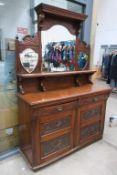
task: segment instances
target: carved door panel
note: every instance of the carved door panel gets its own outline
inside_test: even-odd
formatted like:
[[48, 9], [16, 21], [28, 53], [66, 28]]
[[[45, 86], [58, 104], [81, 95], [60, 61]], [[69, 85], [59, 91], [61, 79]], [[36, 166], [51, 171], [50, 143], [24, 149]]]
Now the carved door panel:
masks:
[[105, 114], [104, 105], [105, 105], [103, 101], [99, 102], [95, 103], [97, 104], [91, 104], [82, 106], [78, 109], [77, 116], [78, 127], [77, 130], [77, 144], [81, 144], [87, 142], [91, 140], [95, 139], [95, 137], [102, 134], [103, 127], [104, 123], [104, 118]]
[[65, 130], [73, 130], [74, 126], [74, 116], [75, 118], [74, 110], [71, 110], [67, 111], [59, 113], [49, 115], [41, 117], [39, 120], [40, 129], [40, 133], [41, 141], [44, 137], [48, 137], [50, 135], [55, 134], [55, 135], [59, 132], [61, 132]]
[[73, 138], [72, 133], [68, 132], [70, 133], [66, 133], [63, 135], [59, 135], [58, 137], [54, 137], [51, 139], [46, 140], [42, 142], [41, 143], [41, 161], [42, 163], [46, 161], [48, 161], [54, 158], [56, 158], [62, 155], [67, 152], [73, 147], [72, 142], [73, 142]]
[[101, 123], [100, 122], [96, 122], [96, 123], [91, 124], [84, 127], [80, 128], [80, 143], [84, 143], [93, 139], [94, 137], [94, 140], [96, 136], [100, 134], [101, 134]]
[[71, 126], [71, 121], [72, 123], [71, 118], [71, 117], [69, 114], [68, 116], [56, 119], [57, 120], [52, 120], [45, 123], [41, 124], [41, 129], [40, 127], [41, 131], [41, 133], [40, 131], [41, 136], [43, 136], [53, 132], [59, 131], [66, 128], [70, 128]]

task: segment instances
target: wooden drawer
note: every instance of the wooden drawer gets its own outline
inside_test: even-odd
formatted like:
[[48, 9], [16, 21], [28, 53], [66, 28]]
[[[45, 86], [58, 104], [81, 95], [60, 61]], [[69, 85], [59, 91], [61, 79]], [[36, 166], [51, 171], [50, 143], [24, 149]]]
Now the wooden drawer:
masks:
[[83, 126], [87, 125], [88, 124], [92, 124], [90, 123], [95, 122], [101, 120], [103, 114], [104, 108], [104, 104], [103, 102], [99, 102], [95, 104], [93, 104], [85, 105], [79, 108], [78, 111], [78, 116], [80, 116], [80, 125]]
[[85, 97], [79, 99], [79, 105], [84, 105], [92, 103], [94, 103], [92, 104], [96, 103], [100, 101], [107, 100], [108, 96], [108, 94], [99, 94], [101, 95], [96, 95]]
[[51, 160], [52, 158], [56, 158], [56, 157], [61, 155], [68, 151], [72, 148], [73, 139], [71, 133], [67, 133], [67, 134], [62, 135], [58, 137], [54, 138], [50, 140], [45, 141], [41, 143], [41, 162], [43, 162]]
[[41, 108], [40, 110], [37, 109], [40, 116], [44, 116], [53, 114], [58, 113], [65, 112], [63, 111], [68, 111], [73, 109], [75, 105], [75, 102], [72, 102], [63, 104], [57, 105], [55, 105], [48, 107]]
[[60, 130], [69, 129], [69, 130], [73, 129], [74, 125], [74, 110], [70, 110], [72, 111], [67, 111], [62, 113], [54, 114], [53, 115], [45, 116], [41, 117], [39, 121], [40, 123], [40, 135], [41, 137], [47, 135], [53, 134], [54, 133], [62, 131]]
[[85, 127], [80, 128], [80, 142], [86, 141], [87, 140], [95, 136], [96, 135], [100, 134], [101, 132], [101, 123], [100, 122], [96, 122], [96, 123], [89, 125]]

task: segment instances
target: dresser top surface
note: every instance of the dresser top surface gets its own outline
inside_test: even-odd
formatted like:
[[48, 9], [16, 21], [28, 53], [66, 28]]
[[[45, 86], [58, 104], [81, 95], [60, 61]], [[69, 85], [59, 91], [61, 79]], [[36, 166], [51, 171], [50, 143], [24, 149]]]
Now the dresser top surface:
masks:
[[105, 87], [101, 85], [100, 87], [100, 85], [92, 84], [89, 84], [85, 85], [81, 87], [73, 87], [68, 89], [64, 89], [58, 90], [50, 91], [35, 93], [23, 94], [25, 95], [18, 94], [18, 97], [27, 103], [32, 106], [34, 105], [38, 105], [41, 104], [39, 105], [45, 104], [51, 102], [55, 102], [60, 101], [64, 102], [64, 100], [69, 99], [74, 100], [79, 97], [94, 94], [98, 95], [99, 94], [108, 93], [108, 95], [111, 91], [111, 88], [107, 86], [105, 86]]

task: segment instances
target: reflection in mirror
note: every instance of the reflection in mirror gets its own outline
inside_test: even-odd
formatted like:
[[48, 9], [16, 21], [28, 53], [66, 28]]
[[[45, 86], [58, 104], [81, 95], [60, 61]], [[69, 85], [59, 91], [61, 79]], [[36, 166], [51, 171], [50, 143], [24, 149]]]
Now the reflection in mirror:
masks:
[[68, 30], [65, 27], [58, 25], [55, 26], [46, 31], [42, 31], [42, 71], [52, 72], [63, 71], [71, 71], [75, 69], [75, 36], [70, 34]]
[[84, 70], [86, 67], [88, 63], [88, 58], [89, 60], [88, 56], [89, 55], [83, 52], [80, 52], [78, 56], [78, 67], [80, 70]]
[[33, 72], [37, 65], [38, 61], [38, 54], [33, 50], [29, 48], [26, 49], [21, 52], [23, 53], [20, 53], [20, 60], [22, 65], [25, 70], [29, 73]]

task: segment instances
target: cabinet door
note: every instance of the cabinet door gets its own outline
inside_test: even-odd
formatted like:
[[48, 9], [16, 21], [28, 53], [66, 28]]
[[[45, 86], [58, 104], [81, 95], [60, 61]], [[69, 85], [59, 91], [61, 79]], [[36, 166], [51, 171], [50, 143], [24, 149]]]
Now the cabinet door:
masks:
[[92, 139], [92, 141], [96, 139], [96, 137], [101, 136], [103, 129], [105, 113], [104, 102], [102, 101], [103, 102], [98, 102], [94, 104], [91, 104], [82, 106], [81, 105], [77, 111], [77, 121], [78, 125], [77, 130], [77, 144], [81, 144], [85, 143], [83, 144], [90, 142]]
[[39, 122], [39, 131], [40, 143], [39, 143], [41, 159], [41, 163], [51, 160], [60, 156], [72, 149], [73, 145], [73, 136], [74, 128], [75, 110], [73, 109], [67, 110], [67, 111], [55, 113], [47, 115], [40, 117]]
[[84, 143], [87, 142], [85, 143], [95, 140], [96, 137], [97, 139], [97, 135], [98, 137], [101, 133], [101, 122], [95, 122], [97, 123], [90, 124], [84, 127], [81, 127], [80, 130], [80, 144]]
[[54, 158], [56, 158], [63, 155], [65, 153], [69, 151], [70, 151], [70, 148], [71, 150], [73, 146], [72, 142], [73, 144], [73, 137], [71, 132], [67, 132], [67, 133], [62, 134], [56, 137], [53, 136], [53, 138], [45, 140], [46, 141], [41, 142], [41, 161], [42, 163], [53, 159]]

